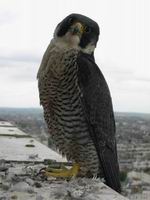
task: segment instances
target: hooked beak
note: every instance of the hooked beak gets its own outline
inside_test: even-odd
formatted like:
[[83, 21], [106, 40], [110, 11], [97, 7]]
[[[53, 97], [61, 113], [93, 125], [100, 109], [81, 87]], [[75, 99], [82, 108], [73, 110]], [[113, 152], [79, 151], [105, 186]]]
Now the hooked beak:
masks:
[[81, 37], [81, 35], [82, 35], [84, 31], [84, 26], [79, 22], [74, 23], [70, 28], [69, 31], [72, 35], [77, 35]]

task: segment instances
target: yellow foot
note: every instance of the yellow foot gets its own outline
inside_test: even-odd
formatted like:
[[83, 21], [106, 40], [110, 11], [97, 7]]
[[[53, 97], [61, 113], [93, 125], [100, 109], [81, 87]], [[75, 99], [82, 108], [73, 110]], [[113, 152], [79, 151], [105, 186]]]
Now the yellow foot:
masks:
[[79, 164], [75, 163], [71, 169], [63, 168], [65, 169], [55, 169], [51, 168], [50, 171], [50, 172], [45, 170], [44, 175], [45, 173], [45, 176], [59, 177], [66, 178], [76, 177], [80, 169], [80, 168]]

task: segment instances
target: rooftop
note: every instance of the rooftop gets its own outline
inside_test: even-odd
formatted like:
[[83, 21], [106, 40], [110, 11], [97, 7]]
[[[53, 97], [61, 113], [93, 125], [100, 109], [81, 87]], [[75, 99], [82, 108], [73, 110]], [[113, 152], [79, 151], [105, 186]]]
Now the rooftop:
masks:
[[42, 176], [38, 175], [39, 170], [44, 167], [47, 167], [47, 160], [53, 163], [57, 163], [62, 164], [66, 163], [66, 159], [61, 157], [58, 153], [54, 151], [37, 141], [33, 138], [20, 130], [12, 124], [4, 121], [0, 121], [0, 199], [15, 199], [24, 200], [28, 199], [33, 200], [48, 200], [46, 199], [56, 200], [54, 199], [60, 200], [64, 199], [69, 200], [73, 199], [88, 200], [95, 200], [99, 199], [104, 200], [125, 200], [127, 199], [111, 189], [103, 183], [98, 179], [76, 178], [69, 181], [60, 179], [50, 178], [46, 179]]

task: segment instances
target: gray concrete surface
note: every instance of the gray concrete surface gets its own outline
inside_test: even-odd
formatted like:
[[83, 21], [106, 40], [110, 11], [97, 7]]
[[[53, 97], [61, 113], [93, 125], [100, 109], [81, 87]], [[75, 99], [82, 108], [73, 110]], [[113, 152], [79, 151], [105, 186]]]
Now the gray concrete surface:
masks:
[[[28, 135], [24, 133], [20, 130], [9, 123], [5, 122], [5, 123], [0, 122], [0, 200], [9, 200], [13, 199], [22, 200], [128, 200], [119, 194], [108, 187], [98, 179], [77, 178], [73, 178], [69, 180], [58, 179], [50, 177], [46, 178], [43, 174], [39, 173], [40, 169], [48, 166], [44, 163], [44, 159], [56, 160], [58, 162], [62, 162], [67, 161], [63, 158], [57, 153], [40, 143], [33, 138], [27, 137]], [[12, 135], [4, 134], [9, 130], [5, 130], [13, 127], [14, 131], [10, 131]]]

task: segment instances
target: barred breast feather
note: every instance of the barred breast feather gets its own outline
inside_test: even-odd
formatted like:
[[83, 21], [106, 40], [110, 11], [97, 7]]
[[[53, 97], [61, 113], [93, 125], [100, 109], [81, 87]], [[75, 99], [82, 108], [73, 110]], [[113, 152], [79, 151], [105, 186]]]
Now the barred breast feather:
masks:
[[79, 86], [77, 73], [78, 69], [77, 62], [76, 63], [79, 50], [74, 48], [63, 48], [58, 46], [51, 42], [44, 55], [38, 74], [38, 81], [40, 97], [40, 102], [43, 107], [44, 111], [44, 115], [49, 131], [56, 146], [61, 154], [66, 156], [68, 160], [79, 163], [81, 167], [81, 174], [85, 174], [90, 171], [94, 175], [99, 174], [99, 162], [96, 151], [95, 147], [89, 133], [88, 126], [84, 114], [82, 105], [81, 100], [82, 93]]

